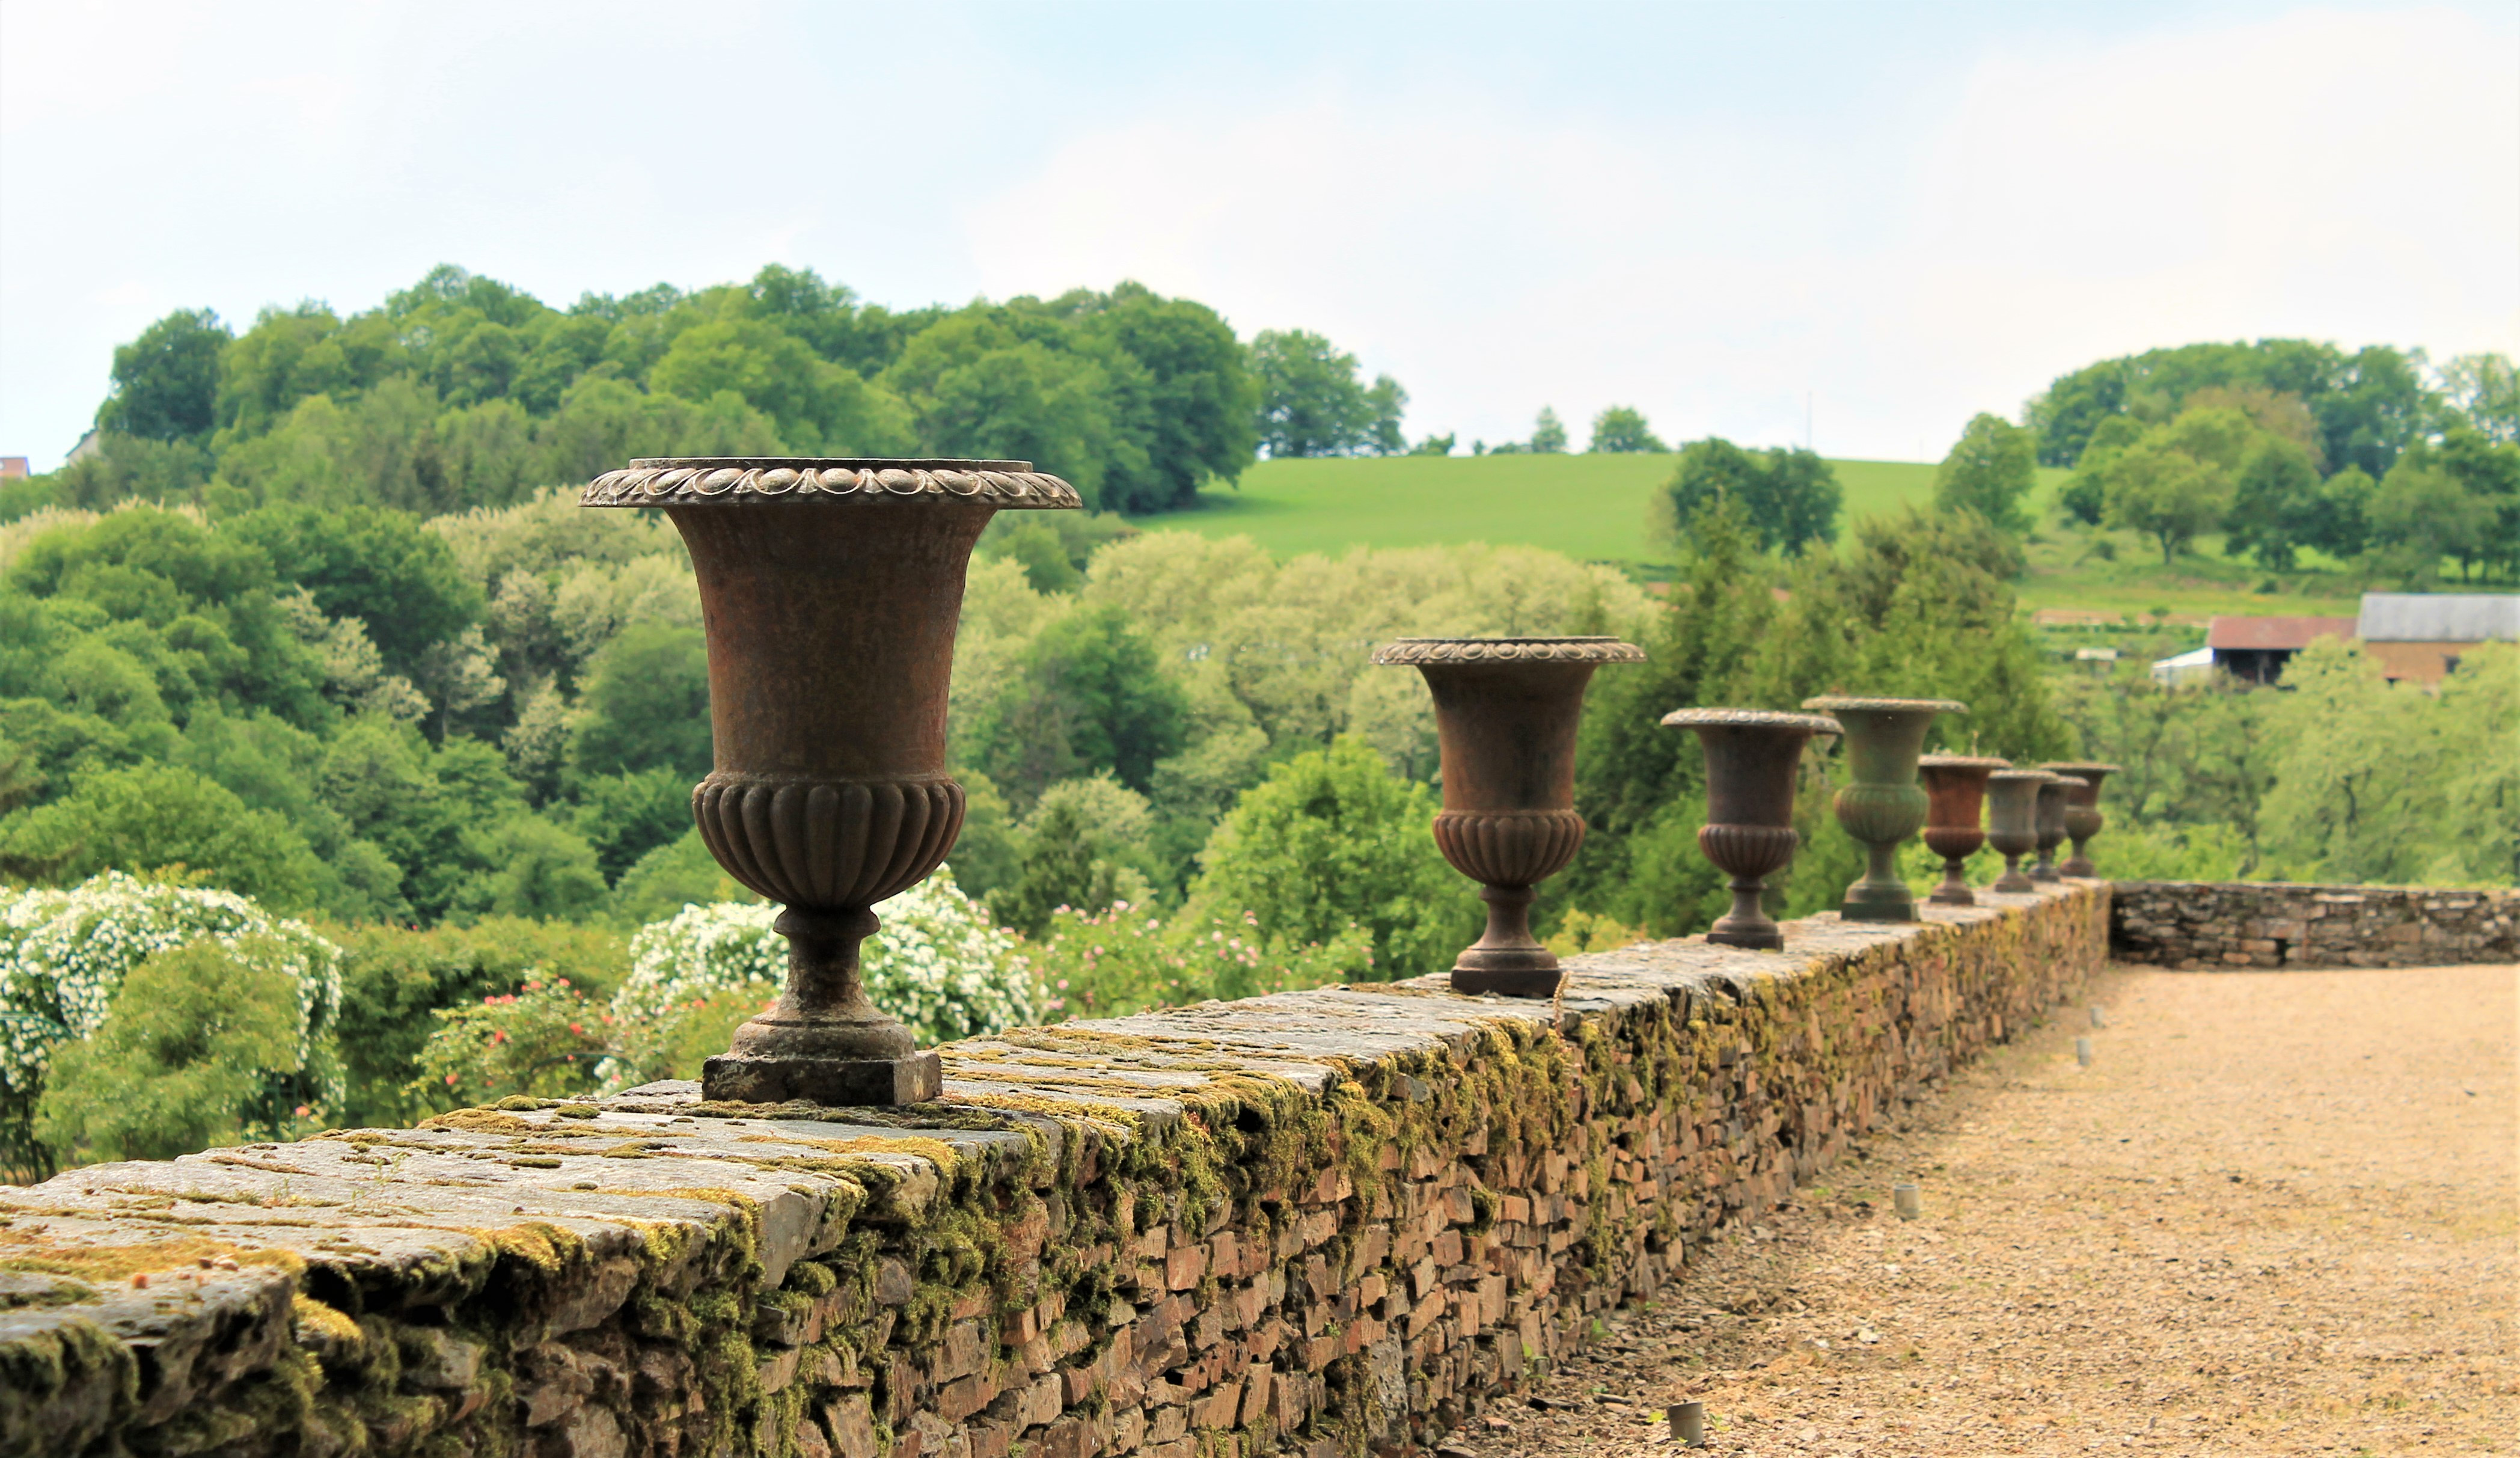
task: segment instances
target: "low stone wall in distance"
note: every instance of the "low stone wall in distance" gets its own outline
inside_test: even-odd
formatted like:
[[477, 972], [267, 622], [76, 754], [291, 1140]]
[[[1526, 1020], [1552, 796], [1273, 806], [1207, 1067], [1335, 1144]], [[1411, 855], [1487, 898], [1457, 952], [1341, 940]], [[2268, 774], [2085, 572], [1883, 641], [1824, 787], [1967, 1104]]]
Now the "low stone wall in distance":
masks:
[[1671, 1279], [1719, 1226], [1771, 1207], [1899, 1102], [2068, 996], [2104, 960], [2108, 888], [2087, 881], [1895, 928], [1791, 923], [1781, 955], [1672, 940], [1576, 959], [1560, 1004], [1457, 996], [1439, 979], [1297, 993], [978, 1038], [945, 1048], [946, 1100], [900, 1113], [704, 1104], [692, 1083], [652, 1085], [597, 1104], [516, 1099], [424, 1124], [74, 1170], [35, 1188], [0, 1190], [0, 1454], [790, 1455], [849, 1458], [1328, 1458], [1432, 1439], [1583, 1338], [1593, 1312]]
[[2374, 968], [2520, 962], [2520, 891], [2264, 883], [2118, 882], [2111, 885], [2111, 955], [2115, 960], [2195, 970]]

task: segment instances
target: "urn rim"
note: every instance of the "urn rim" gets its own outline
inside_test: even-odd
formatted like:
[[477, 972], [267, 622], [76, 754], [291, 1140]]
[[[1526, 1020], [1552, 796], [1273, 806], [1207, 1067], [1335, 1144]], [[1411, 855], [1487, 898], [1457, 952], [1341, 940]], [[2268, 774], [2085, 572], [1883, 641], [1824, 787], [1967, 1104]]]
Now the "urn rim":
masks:
[[1642, 648], [1612, 636], [1591, 635], [1583, 636], [1513, 636], [1447, 638], [1406, 637], [1393, 640], [1373, 650], [1369, 661], [1377, 665], [1413, 666], [1442, 663], [1496, 662], [1615, 663], [1644, 661], [1646, 656]]
[[933, 458], [735, 457], [637, 457], [626, 467], [603, 473], [581, 490], [580, 506], [623, 508], [760, 505], [773, 502], [842, 501], [968, 502], [997, 509], [1075, 509], [1082, 503], [1073, 485], [1018, 460]]
[[1939, 713], [1967, 714], [1967, 705], [1952, 700], [1831, 696], [1822, 696], [1803, 701], [1802, 708], [1831, 713], [1873, 711], [1929, 711]]
[[1692, 707], [1671, 711], [1659, 721], [1665, 727], [1730, 727], [1801, 729], [1814, 734], [1839, 736], [1844, 732], [1841, 723], [1827, 715], [1787, 711], [1718, 707]]
[[2049, 761], [2042, 763], [2039, 767], [2060, 775], [2075, 776], [2094, 774], [2101, 775], [2120, 772], [2123, 767], [2117, 764], [2094, 761]]
[[1999, 770], [2011, 768], [2011, 761], [2002, 757], [1966, 755], [1944, 753], [1930, 753], [1919, 756], [1918, 762], [1919, 768], [1985, 768]]
[[2040, 769], [2021, 769], [2017, 768], [1994, 772], [1989, 776], [1990, 782], [1999, 781], [2009, 783], [2028, 783], [2041, 785], [2063, 778], [2050, 771]]

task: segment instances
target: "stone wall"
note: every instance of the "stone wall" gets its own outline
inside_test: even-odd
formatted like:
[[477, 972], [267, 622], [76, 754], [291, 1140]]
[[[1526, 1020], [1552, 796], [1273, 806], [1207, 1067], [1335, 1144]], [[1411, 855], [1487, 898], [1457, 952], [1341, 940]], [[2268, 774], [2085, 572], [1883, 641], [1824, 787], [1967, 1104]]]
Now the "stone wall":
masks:
[[2180, 883], [2119, 882], [2112, 885], [2111, 955], [2115, 960], [2196, 970], [2434, 966], [2520, 961], [2520, 891], [2259, 883]]
[[1591, 1313], [1671, 1278], [1719, 1226], [1772, 1206], [1897, 1103], [2071, 993], [2105, 956], [2106, 887], [2081, 882], [1900, 928], [1791, 923], [1783, 955], [1669, 941], [1577, 959], [1560, 1004], [1454, 996], [1437, 979], [1289, 994], [978, 1039], [945, 1048], [947, 1100], [902, 1113], [704, 1104], [692, 1083], [654, 1084], [595, 1105], [520, 1100], [388, 1130], [70, 1171], [39, 1187], [0, 1191], [0, 1453], [808, 1454], [813, 1458], [1225, 1458], [1357, 1455], [1441, 1435], [1582, 1337]]

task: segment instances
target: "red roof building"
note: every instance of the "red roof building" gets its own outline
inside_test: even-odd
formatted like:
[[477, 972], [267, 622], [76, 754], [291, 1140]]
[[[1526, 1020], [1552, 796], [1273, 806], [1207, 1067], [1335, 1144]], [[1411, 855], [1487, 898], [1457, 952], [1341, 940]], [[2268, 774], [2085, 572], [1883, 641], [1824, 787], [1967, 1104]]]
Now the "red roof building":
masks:
[[2271, 684], [2277, 682], [2290, 658], [2319, 637], [2356, 638], [2358, 619], [2353, 616], [2254, 616], [2217, 615], [2209, 621], [2207, 645], [2215, 667], [2250, 683]]

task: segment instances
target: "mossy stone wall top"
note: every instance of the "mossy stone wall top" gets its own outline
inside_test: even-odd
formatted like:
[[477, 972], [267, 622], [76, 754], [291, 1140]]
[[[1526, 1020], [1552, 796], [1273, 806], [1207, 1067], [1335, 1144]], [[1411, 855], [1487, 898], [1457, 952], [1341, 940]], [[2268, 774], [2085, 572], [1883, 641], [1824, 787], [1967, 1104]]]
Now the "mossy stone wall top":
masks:
[[0, 1190], [0, 1453], [808, 1454], [808, 1458], [1206, 1458], [1288, 1451], [1324, 1458], [1447, 1431], [1577, 1339], [1594, 1310], [1668, 1279], [1718, 1226], [1772, 1205], [1899, 1100], [2068, 994], [2105, 956], [2107, 888], [2081, 882], [1897, 927], [1790, 923], [1781, 955], [1672, 940], [1575, 959], [1559, 1003], [1458, 997], [1433, 977], [1025, 1030], [945, 1047], [946, 1100], [900, 1113], [707, 1105], [691, 1083], [652, 1085], [598, 1104], [520, 1100], [391, 1129], [74, 1170], [35, 1188]]

